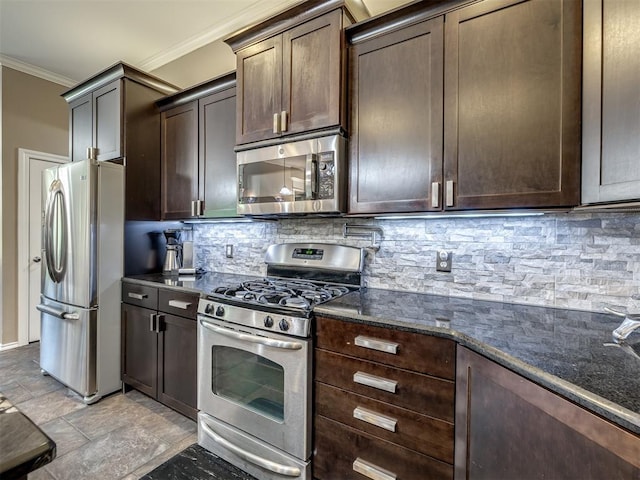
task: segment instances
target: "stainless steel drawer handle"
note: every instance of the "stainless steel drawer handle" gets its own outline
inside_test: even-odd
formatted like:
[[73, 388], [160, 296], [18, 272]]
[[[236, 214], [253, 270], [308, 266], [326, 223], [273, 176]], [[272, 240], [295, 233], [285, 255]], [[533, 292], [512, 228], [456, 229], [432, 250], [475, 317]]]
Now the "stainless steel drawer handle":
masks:
[[397, 385], [397, 381], [391, 380], [362, 372], [359, 371], [353, 374], [353, 381], [357, 383], [392, 393], [396, 393]]
[[205, 320], [199, 317], [199, 321], [202, 326], [212, 331], [231, 338], [245, 342], [249, 342], [264, 345], [275, 348], [287, 350], [300, 350], [303, 348], [303, 344], [299, 342], [291, 342], [273, 339], [250, 334], [237, 332], [226, 328], [220, 327]]
[[355, 338], [355, 345], [365, 348], [379, 351], [392, 354], [397, 354], [399, 343], [391, 342], [370, 337], [360, 335]]
[[192, 303], [183, 301], [175, 300], [169, 300], [168, 305], [172, 307], [181, 309], [186, 310], [192, 305]]
[[142, 300], [148, 297], [148, 295], [146, 294], [142, 294], [130, 292], [128, 292], [128, 297], [131, 298], [139, 300]]
[[373, 411], [357, 405], [353, 412], [353, 417], [357, 419], [392, 432], [396, 432], [397, 419]]
[[387, 470], [377, 466], [358, 457], [353, 463], [352, 467], [354, 471], [363, 475], [373, 480], [396, 480], [397, 476], [396, 474]]

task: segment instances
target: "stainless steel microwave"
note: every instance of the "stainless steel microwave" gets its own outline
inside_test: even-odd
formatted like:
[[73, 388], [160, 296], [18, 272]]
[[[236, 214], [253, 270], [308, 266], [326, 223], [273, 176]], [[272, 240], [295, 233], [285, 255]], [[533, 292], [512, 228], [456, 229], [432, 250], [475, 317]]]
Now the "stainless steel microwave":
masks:
[[271, 215], [320, 213], [329, 214], [345, 213], [346, 203], [345, 181], [346, 171], [346, 139], [338, 134], [322, 137], [302, 140], [284, 144], [269, 146], [237, 152], [238, 183], [238, 196], [237, 213], [245, 215]]

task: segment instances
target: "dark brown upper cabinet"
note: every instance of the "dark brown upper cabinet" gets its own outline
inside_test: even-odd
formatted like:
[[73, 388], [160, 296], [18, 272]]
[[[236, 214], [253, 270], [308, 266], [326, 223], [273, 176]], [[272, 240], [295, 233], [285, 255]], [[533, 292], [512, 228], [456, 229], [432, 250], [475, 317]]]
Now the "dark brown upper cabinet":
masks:
[[348, 28], [351, 107], [349, 214], [429, 212], [444, 210], [567, 207], [579, 204], [580, 179], [581, 51], [581, 8], [579, 2], [554, 0], [502, 0], [434, 5], [429, 2], [413, 2], [406, 7]]
[[160, 100], [156, 103], [161, 111], [161, 185], [161, 219], [166, 220], [177, 220], [195, 218], [236, 217], [236, 156], [234, 151], [236, 103], [235, 73], [211, 80]]
[[158, 220], [160, 216], [160, 116], [153, 103], [158, 99], [178, 90], [175, 86], [121, 62], [99, 73], [62, 94], [70, 107], [70, 156], [73, 161], [83, 160], [91, 156], [99, 161], [117, 161], [125, 164], [125, 215], [127, 220]]
[[345, 127], [346, 105], [344, 91], [346, 72], [344, 67], [345, 51], [343, 28], [353, 22], [353, 17], [342, 1], [310, 0], [290, 9], [266, 21], [243, 30], [224, 40], [230, 45], [237, 57], [237, 78], [238, 84], [236, 138], [237, 145], [332, 127]]
[[637, 27], [640, 22], [640, 2], [609, 0], [589, 0], [584, 2], [583, 135], [583, 154], [582, 203], [587, 204], [640, 200], [640, 135], [640, 110], [637, 105], [637, 100], [640, 96], [640, 58], [637, 47], [640, 40], [640, 31]]

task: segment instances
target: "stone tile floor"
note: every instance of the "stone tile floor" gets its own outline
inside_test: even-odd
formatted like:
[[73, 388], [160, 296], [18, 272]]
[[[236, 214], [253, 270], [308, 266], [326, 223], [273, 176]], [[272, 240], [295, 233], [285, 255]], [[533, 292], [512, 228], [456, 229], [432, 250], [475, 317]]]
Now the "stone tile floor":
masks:
[[52, 378], [41, 374], [39, 367], [39, 342], [26, 346], [0, 352], [0, 391], [16, 406], [52, 438], [57, 443], [57, 456], [53, 462], [29, 474], [29, 480], [72, 480], [90, 479], [95, 480], [138, 479], [198, 440], [195, 422], [134, 390], [123, 394], [119, 392], [109, 395], [95, 404], [86, 406], [79, 396]]

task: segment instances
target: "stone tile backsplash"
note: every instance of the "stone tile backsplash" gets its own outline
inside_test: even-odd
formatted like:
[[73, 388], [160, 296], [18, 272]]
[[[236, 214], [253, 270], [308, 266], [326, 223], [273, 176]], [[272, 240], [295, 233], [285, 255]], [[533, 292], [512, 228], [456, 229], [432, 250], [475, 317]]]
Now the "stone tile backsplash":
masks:
[[[379, 250], [368, 249], [365, 265], [365, 281], [369, 287], [391, 290], [402, 290], [478, 299], [596, 311], [608, 306], [640, 312], [640, 215], [623, 213], [568, 213], [539, 216], [507, 217], [405, 219], [394, 220], [305, 218], [245, 223], [194, 224], [195, 263], [210, 271], [256, 275], [265, 275], [264, 252], [271, 243], [314, 241], [368, 247], [372, 243], [367, 239], [343, 237], [343, 224], [372, 225], [382, 228], [384, 234]], [[453, 252], [453, 267], [450, 273], [436, 272], [436, 251], [446, 249]], [[234, 258], [225, 258], [225, 244], [234, 245]]]

